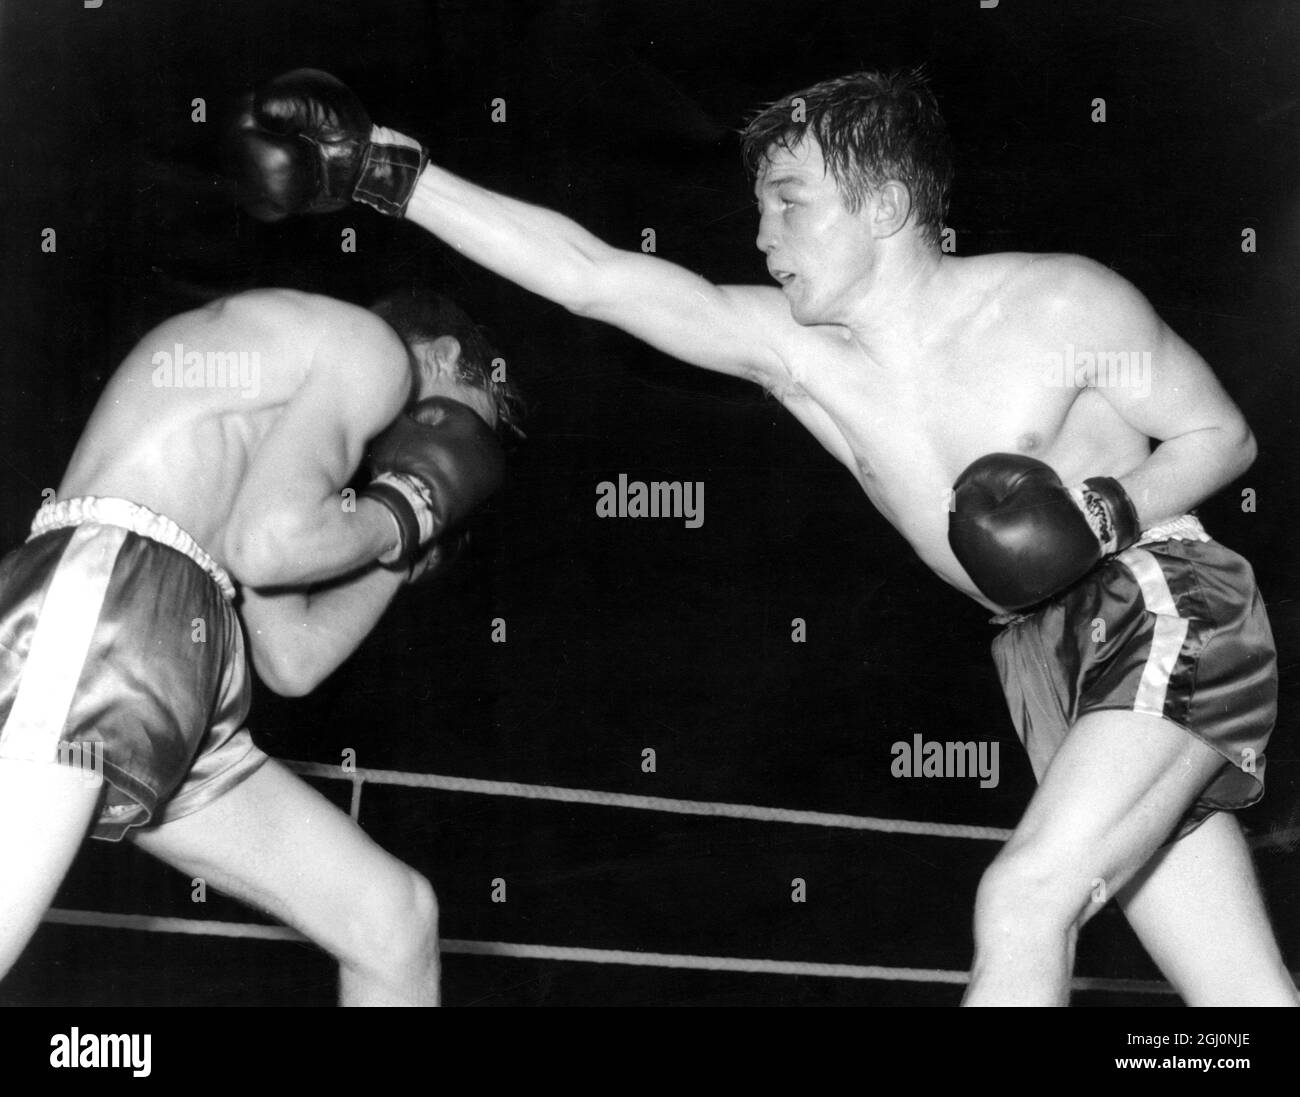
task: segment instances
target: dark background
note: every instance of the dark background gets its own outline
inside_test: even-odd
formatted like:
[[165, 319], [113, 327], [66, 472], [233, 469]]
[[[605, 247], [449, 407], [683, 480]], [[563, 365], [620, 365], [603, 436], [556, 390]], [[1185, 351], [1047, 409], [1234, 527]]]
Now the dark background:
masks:
[[[239, 215], [219, 174], [220, 119], [238, 93], [281, 70], [307, 65], [331, 70], [359, 92], [376, 120], [421, 138], [439, 163], [486, 185], [567, 213], [613, 244], [634, 249], [653, 226], [659, 254], [720, 282], [765, 282], [735, 131], [753, 107], [817, 80], [861, 68], [928, 62], [958, 153], [951, 223], [962, 254], [1017, 250], [1082, 252], [1125, 274], [1212, 364], [1258, 434], [1261, 456], [1245, 478], [1202, 508], [1210, 531], [1254, 561], [1279, 640], [1283, 712], [1269, 752], [1270, 796], [1244, 819], [1257, 834], [1295, 822], [1300, 639], [1295, 348], [1300, 19], [1288, 2], [1002, 4], [591, 2], [177, 3], [173, 0], [105, 0], [100, 10], [40, 2], [6, 6], [0, 34], [4, 400], [0, 402], [0, 535], [14, 546], [61, 469], [108, 374], [137, 339], [166, 316], [244, 287], [286, 285], [364, 303], [415, 275], [436, 280], [490, 328], [535, 412], [471, 560], [439, 584], [404, 596], [352, 660], [309, 699], [287, 701], [259, 691], [251, 723], [261, 745], [277, 756], [335, 763], [351, 747], [363, 766], [910, 819], [1014, 826], [1033, 788], [989, 661], [987, 614], [931, 577], [841, 469], [779, 405], [753, 386], [691, 369], [482, 272], [418, 229], [360, 209], [267, 227]], [[994, 845], [368, 787], [360, 816], [370, 833], [434, 880], [449, 938], [955, 969], [968, 967], [973, 892]], [[333, 993], [330, 963], [304, 947], [46, 926], [0, 993], [0, 1003], [327, 1003]], [[960, 987], [714, 974], [448, 956], [444, 984], [451, 1004], [952, 1003]], [[217, 897], [195, 908], [187, 882], [131, 850], [92, 842], [74, 867], [57, 906], [245, 921], [253, 915]], [[705, 483], [705, 523], [598, 520], [594, 485], [618, 475]], [[913, 736], [999, 741], [1002, 783], [891, 778], [891, 744]], [[1149, 979], [1155, 973], [1112, 905], [1083, 933], [1078, 974]], [[1295, 857], [1266, 852], [1259, 865], [1288, 961], [1300, 967], [1300, 894]], [[1083, 1004], [1168, 1000], [1081, 993]], [[488, 901], [495, 876], [510, 882], [507, 905]], [[507, 620], [508, 644], [489, 643], [489, 621]], [[789, 902], [792, 877], [808, 880], [808, 903]], [[44, 226], [58, 230], [57, 254], [39, 251]], [[642, 748], [658, 751], [658, 773], [640, 772]], [[345, 226], [358, 230], [357, 254], [339, 251]], [[792, 618], [807, 620], [808, 642], [790, 643]], [[1093, 97], [1107, 100], [1106, 124], [1089, 122]], [[190, 121], [192, 98], [207, 100], [207, 124]], [[1244, 227], [1258, 232], [1258, 254], [1241, 253]], [[507, 123], [490, 122], [493, 98], [507, 100]], [[1239, 506], [1244, 487], [1258, 495], [1254, 514]], [[346, 785], [322, 785], [346, 807]]]

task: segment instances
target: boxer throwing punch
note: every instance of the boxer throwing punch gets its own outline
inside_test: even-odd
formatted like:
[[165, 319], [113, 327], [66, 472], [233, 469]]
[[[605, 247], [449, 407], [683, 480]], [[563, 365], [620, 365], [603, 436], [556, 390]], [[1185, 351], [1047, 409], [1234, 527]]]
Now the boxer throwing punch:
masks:
[[[938, 248], [952, 175], [947, 132], [931, 91], [916, 73], [861, 73], [812, 86], [759, 112], [742, 138], [759, 208], [757, 243], [777, 287], [718, 286], [657, 257], [611, 248], [563, 216], [485, 190], [436, 167], [414, 140], [372, 124], [358, 100], [331, 76], [305, 69], [273, 81], [257, 100], [244, 168], [247, 199], [263, 217], [279, 217], [360, 201], [421, 226], [476, 262], [583, 317], [609, 322], [683, 361], [767, 386], [855, 477], [865, 494], [938, 576], [997, 614], [1006, 627], [993, 644], [998, 671], [1040, 785], [1020, 824], [982, 879], [975, 904], [976, 948], [967, 1004], [1065, 1003], [1078, 930], [1112, 896], [1157, 962], [1188, 1003], [1296, 1003], [1296, 991], [1279, 954], [1234, 810], [1263, 794], [1263, 750], [1275, 719], [1275, 659], [1268, 622], [1248, 563], [1211, 539], [1191, 511], [1251, 465], [1256, 447], [1248, 425], [1200, 356], [1159, 318], [1137, 289], [1105, 267], [1075, 255], [999, 254], [962, 259]], [[1053, 382], [1046, 365], [1068, 346], [1099, 353], [1138, 347], [1152, 356], [1149, 387]]]
[[[399, 294], [368, 311], [337, 300], [282, 289], [243, 293], [170, 319], [144, 337], [115, 372], [89, 421], [53, 500], [37, 513], [29, 540], [0, 563], [0, 976], [7, 972], [33, 933], [86, 833], [105, 840], [129, 839], [180, 870], [285, 921], [337, 958], [344, 1004], [433, 1004], [439, 995], [436, 902], [427, 880], [377, 846], [349, 817], [254, 745], [244, 725], [251, 692], [248, 658], [269, 688], [291, 697], [308, 692], [354, 651], [400, 588], [439, 563], [462, 521], [495, 490], [503, 471], [502, 449], [492, 427], [512, 418], [513, 396], [489, 379], [490, 359], [469, 319], [447, 300]], [[200, 363], [256, 347], [257, 375], [244, 388], [162, 375], [158, 356], [180, 346]], [[371, 480], [350, 506], [341, 492], [365, 462]]]

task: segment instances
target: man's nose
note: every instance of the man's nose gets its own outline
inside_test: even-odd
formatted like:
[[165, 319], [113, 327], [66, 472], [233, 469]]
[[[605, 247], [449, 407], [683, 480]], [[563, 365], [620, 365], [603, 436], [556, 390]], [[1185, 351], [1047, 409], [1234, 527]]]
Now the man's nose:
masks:
[[768, 214], [762, 214], [760, 219], [756, 242], [757, 249], [766, 254], [770, 253], [776, 245], [776, 237], [772, 220]]

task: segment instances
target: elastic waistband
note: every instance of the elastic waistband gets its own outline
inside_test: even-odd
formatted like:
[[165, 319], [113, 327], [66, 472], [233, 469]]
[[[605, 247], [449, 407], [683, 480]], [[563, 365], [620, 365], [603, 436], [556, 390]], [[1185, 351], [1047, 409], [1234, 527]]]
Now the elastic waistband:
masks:
[[1207, 542], [1211, 540], [1196, 514], [1188, 513], [1144, 531], [1132, 547], [1144, 547], [1150, 544], [1170, 540], [1185, 540]]
[[[1130, 548], [1139, 548], [1170, 540], [1181, 540], [1207, 542], [1211, 539], [1197, 516], [1193, 512], [1146, 529]], [[1003, 626], [1015, 624], [1034, 616], [1051, 598], [1020, 612], [998, 615], [990, 618], [990, 624]]]
[[41, 507], [34, 518], [28, 540], [55, 530], [89, 524], [109, 525], [125, 529], [184, 554], [207, 573], [228, 601], [234, 601], [235, 587], [228, 574], [194, 539], [173, 521], [129, 500], [117, 498], [81, 497], [56, 502]]

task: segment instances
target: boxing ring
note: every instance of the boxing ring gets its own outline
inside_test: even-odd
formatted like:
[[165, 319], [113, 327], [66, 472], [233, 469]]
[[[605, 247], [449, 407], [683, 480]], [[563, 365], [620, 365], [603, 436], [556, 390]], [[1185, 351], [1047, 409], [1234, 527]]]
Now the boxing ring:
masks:
[[[883, 818], [732, 803], [658, 797], [584, 789], [358, 767], [344, 772], [339, 766], [305, 761], [282, 761], [285, 766], [304, 778], [345, 781], [351, 784], [350, 816], [359, 823], [365, 785], [537, 800], [597, 807], [936, 838], [952, 841], [1004, 842], [1012, 830], [987, 826]], [[590, 948], [504, 941], [444, 939], [439, 943], [442, 953], [529, 960], [836, 979], [964, 985], [970, 976], [963, 970], [782, 960], [778, 958], [700, 955], [625, 949]], [[289, 927], [251, 923], [51, 908], [42, 921], [51, 924], [153, 933], [219, 937], [302, 944], [311, 942]], [[1163, 981], [1075, 976], [1071, 982], [1071, 990], [1173, 995], [1175, 990]], [[1247, 838], [1251, 849], [1258, 852], [1291, 852], [1300, 841], [1300, 824]]]

